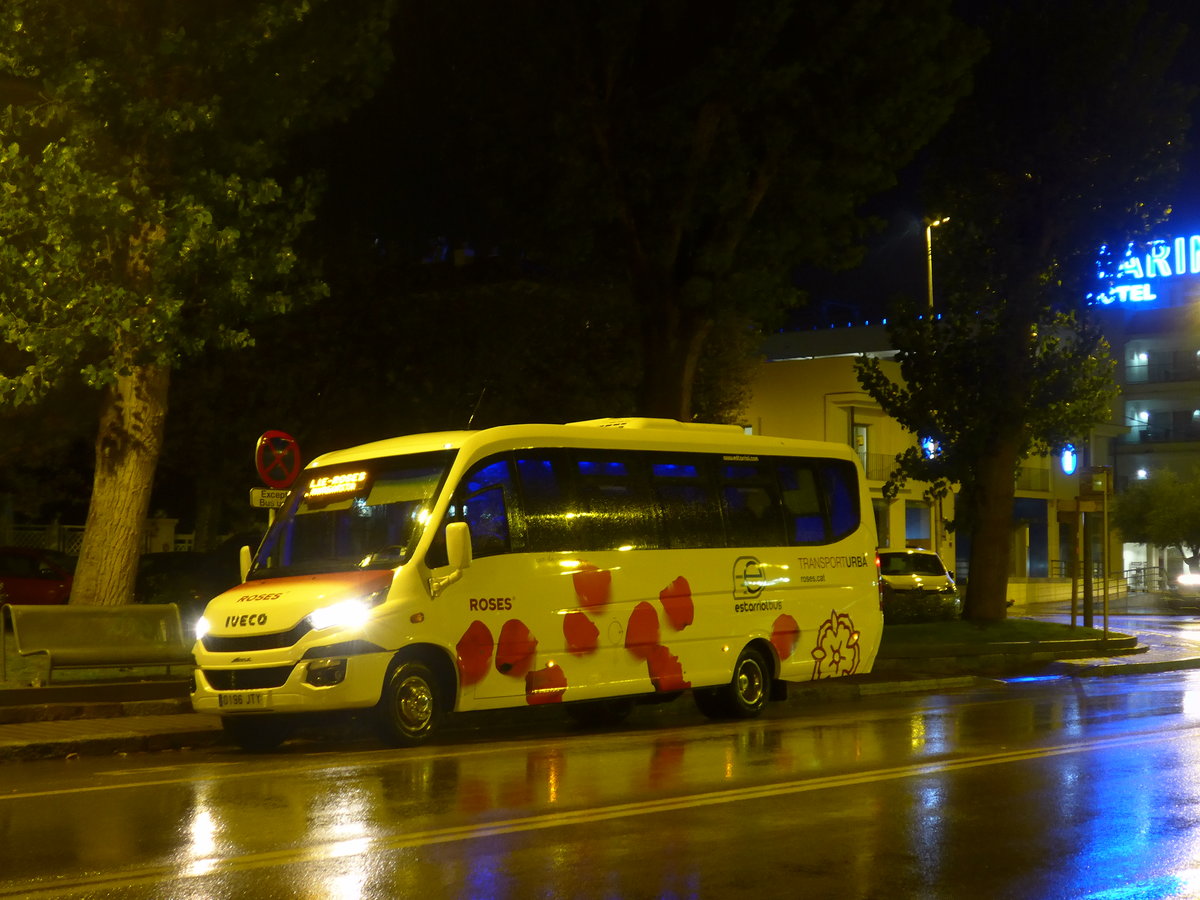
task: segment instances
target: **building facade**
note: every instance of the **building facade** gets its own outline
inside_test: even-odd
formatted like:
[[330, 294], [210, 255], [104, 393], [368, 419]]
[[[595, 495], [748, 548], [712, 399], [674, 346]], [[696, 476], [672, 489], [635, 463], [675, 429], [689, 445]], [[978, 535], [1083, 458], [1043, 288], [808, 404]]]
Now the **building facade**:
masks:
[[[855, 448], [866, 472], [881, 547], [921, 547], [936, 550], [960, 577], [969, 577], [967, 540], [945, 526], [954, 517], [954, 496], [931, 501], [925, 483], [908, 481], [892, 501], [882, 493], [898, 454], [918, 444], [918, 437], [902, 428], [859, 385], [854, 368], [855, 357], [863, 353], [879, 357], [889, 377], [899, 377], [884, 325], [775, 334], [765, 343], [766, 360], [760, 368], [746, 412], [746, 424], [757, 433], [848, 443]], [[1071, 562], [1084, 559], [1084, 535], [1092, 537], [1088, 555], [1097, 574], [1107, 569], [1116, 583], [1123, 565], [1119, 545], [1111, 541], [1106, 551], [1103, 541], [1103, 505], [1090, 498], [1080, 505], [1081, 483], [1089, 468], [1111, 466], [1115, 438], [1124, 428], [1100, 427], [1061, 458], [1037, 457], [1026, 461], [1017, 476], [1011, 536], [1009, 598], [1018, 610], [1044, 602], [1068, 600], [1081, 589]]]
[[[1126, 246], [1119, 254], [1110, 254], [1100, 269], [1092, 309], [1118, 363], [1117, 378], [1123, 390], [1114, 410], [1113, 425], [1120, 433], [1112, 443], [1113, 481], [1118, 492], [1136, 480], [1153, 478], [1156, 473], [1171, 469], [1184, 479], [1200, 476], [1200, 234], [1168, 236]], [[1179, 574], [1184, 566], [1177, 549], [1125, 544], [1123, 552], [1126, 569], [1164, 570], [1170, 577]]]

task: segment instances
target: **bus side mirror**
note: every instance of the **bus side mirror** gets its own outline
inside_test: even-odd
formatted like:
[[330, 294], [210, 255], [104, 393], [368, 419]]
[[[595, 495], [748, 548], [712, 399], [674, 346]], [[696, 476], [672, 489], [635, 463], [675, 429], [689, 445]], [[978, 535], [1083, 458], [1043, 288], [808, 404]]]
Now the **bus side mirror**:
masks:
[[445, 531], [447, 554], [449, 564], [453, 569], [460, 570], [470, 567], [473, 558], [472, 553], [471, 537], [469, 527], [465, 522], [452, 522], [447, 525]]
[[239, 551], [239, 568], [241, 583], [245, 583], [251, 564], [251, 551], [249, 546], [243, 545]]
[[472, 547], [469, 526], [464, 522], [452, 522], [445, 527], [445, 541], [448, 561], [451, 571], [447, 576], [429, 578], [430, 597], [437, 598], [444, 589], [461, 578], [464, 570], [470, 566], [472, 561]]

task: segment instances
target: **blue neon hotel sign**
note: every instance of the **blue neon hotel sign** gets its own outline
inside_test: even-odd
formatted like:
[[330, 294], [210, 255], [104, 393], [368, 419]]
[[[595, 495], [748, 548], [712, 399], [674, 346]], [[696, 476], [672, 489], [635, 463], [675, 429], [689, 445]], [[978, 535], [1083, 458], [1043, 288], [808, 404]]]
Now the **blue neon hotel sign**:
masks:
[[1104, 285], [1104, 290], [1087, 295], [1090, 301], [1101, 305], [1124, 304], [1169, 305], [1165, 297], [1160, 296], [1168, 286], [1167, 279], [1200, 274], [1200, 234], [1148, 241], [1139, 250], [1137, 244], [1129, 242], [1123, 256], [1118, 260], [1110, 247], [1102, 247], [1098, 264], [1099, 276]]

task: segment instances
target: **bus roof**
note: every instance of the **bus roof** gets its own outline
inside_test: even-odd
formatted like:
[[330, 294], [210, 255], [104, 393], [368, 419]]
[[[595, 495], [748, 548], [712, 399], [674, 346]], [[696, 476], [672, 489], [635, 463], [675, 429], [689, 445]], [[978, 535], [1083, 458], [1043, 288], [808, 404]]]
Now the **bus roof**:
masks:
[[322, 454], [308, 463], [308, 468], [386, 457], [441, 450], [468, 449], [473, 452], [485, 447], [493, 451], [538, 447], [581, 447], [703, 451], [734, 454], [789, 454], [830, 456], [849, 459], [853, 456], [850, 445], [746, 434], [740, 426], [703, 423], [685, 423], [668, 419], [631, 417], [588, 420], [561, 425], [549, 424], [504, 425], [476, 431], [450, 431], [408, 435], [383, 440]]

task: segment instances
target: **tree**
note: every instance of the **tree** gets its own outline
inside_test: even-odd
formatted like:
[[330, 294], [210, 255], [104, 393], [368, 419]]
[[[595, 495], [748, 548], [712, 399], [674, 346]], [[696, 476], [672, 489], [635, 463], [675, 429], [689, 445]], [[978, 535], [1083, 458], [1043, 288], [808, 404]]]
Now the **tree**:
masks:
[[1177, 547], [1189, 569], [1195, 570], [1200, 564], [1200, 469], [1195, 470], [1189, 479], [1181, 478], [1174, 470], [1162, 469], [1151, 479], [1133, 481], [1128, 487], [1115, 497], [1111, 512], [1113, 525], [1127, 542], [1152, 544], [1162, 547]]
[[243, 527], [247, 489], [254, 483], [252, 453], [258, 435], [272, 427], [295, 435], [307, 460], [325, 451], [402, 434], [534, 421], [553, 422], [631, 413], [633, 376], [622, 353], [629, 330], [623, 303], [613, 290], [584, 292], [579, 286], [489, 276], [481, 266], [426, 274], [420, 283], [396, 271], [355, 292], [331, 272], [331, 296], [293, 313], [253, 324], [253, 348], [210, 351], [186, 365], [172, 381], [172, 415], [156, 500], [193, 522], [199, 541]]
[[1115, 390], [1107, 345], [1086, 317], [1084, 279], [1094, 276], [1098, 247], [1144, 230], [1165, 212], [1187, 126], [1186, 110], [1191, 94], [1169, 79], [1168, 69], [1182, 32], [1170, 22], [1148, 15], [1143, 3], [1004, 3], [988, 4], [985, 25], [993, 49], [979, 70], [977, 89], [934, 146], [928, 173], [930, 208], [951, 218], [937, 236], [937, 318], [921, 302], [892, 317], [891, 335], [903, 382], [891, 383], [875, 360], [860, 360], [859, 380], [886, 410], [915, 434], [935, 440], [941, 450], [930, 458], [913, 448], [899, 460], [895, 478], [913, 477], [933, 482], [935, 492], [957, 482], [956, 528], [969, 537], [969, 579], [964, 616], [984, 622], [1005, 618], [1014, 480], [1020, 461], [1086, 435], [1090, 427], [1109, 418]]
[[11, 0], [0, 8], [0, 144], [0, 336], [24, 354], [18, 367], [0, 375], [0, 401], [17, 405], [36, 401], [62, 382], [78, 378], [102, 393], [92, 493], [72, 603], [123, 603], [131, 596], [141, 532], [161, 443], [171, 370], [182, 357], [207, 345], [245, 341], [244, 321], [258, 314], [276, 312], [321, 290], [292, 250], [300, 230], [312, 215], [312, 185], [296, 179], [286, 188], [278, 178], [280, 157], [291, 134], [333, 120], [366, 98], [386, 63], [390, 0], [307, 0], [222, 0], [200, 4], [178, 0]]
[[973, 33], [950, 15], [948, 0], [920, 0], [900, 6], [872, 0], [755, 0], [743, 3], [660, 0], [512, 0], [503, 4], [443, 0], [406, 8], [413, 27], [397, 30], [400, 71], [382, 118], [408, 124], [393, 154], [394, 195], [424, 230], [408, 236], [415, 246], [443, 234], [450, 244], [523, 262], [532, 276], [623, 284], [633, 308], [638, 333], [626, 353], [641, 371], [638, 407], [642, 414], [692, 419], [694, 378], [706, 346], [767, 319], [798, 298], [789, 273], [800, 261], [845, 259], [863, 226], [855, 214], [863, 199], [894, 184], [896, 171], [930, 138], [967, 86], [967, 74], [980, 46]]

